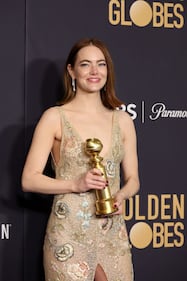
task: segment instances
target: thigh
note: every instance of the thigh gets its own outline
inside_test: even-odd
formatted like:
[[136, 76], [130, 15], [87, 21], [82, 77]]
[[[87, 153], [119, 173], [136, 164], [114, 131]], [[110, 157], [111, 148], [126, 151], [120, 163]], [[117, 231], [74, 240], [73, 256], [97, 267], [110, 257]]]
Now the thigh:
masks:
[[99, 263], [96, 268], [95, 277], [94, 281], [108, 281], [107, 277], [101, 265]]

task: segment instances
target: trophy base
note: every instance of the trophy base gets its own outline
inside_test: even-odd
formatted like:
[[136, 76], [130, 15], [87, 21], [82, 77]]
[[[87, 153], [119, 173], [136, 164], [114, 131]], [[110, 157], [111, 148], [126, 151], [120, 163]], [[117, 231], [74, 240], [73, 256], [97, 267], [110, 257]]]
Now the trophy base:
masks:
[[96, 216], [106, 216], [110, 215], [118, 210], [118, 209], [114, 207], [114, 200], [110, 198], [111, 199], [106, 200], [102, 200], [98, 201], [97, 199], [96, 204]]

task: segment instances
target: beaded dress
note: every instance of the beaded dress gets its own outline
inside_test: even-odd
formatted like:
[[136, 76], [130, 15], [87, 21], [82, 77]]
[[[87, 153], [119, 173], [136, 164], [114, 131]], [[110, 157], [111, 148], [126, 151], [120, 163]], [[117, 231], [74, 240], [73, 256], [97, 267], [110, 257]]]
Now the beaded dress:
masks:
[[[108, 281], [133, 281], [133, 270], [130, 247], [125, 223], [122, 215], [115, 215], [103, 218], [95, 217], [95, 194], [93, 190], [82, 193], [68, 193], [59, 195], [55, 195], [50, 216], [48, 222], [44, 244], [44, 259], [45, 281], [93, 281], [96, 268], [99, 263], [105, 271]], [[59, 108], [63, 131], [60, 150], [60, 161], [55, 165], [56, 177], [65, 180], [76, 178], [90, 169], [89, 158], [86, 154], [84, 148], [84, 143], [78, 133], [68, 121], [62, 108]], [[120, 187], [120, 163], [124, 154], [119, 125], [118, 120], [119, 111], [113, 110], [112, 133], [110, 148], [103, 159], [103, 163], [105, 166], [111, 192], [113, 195]]]

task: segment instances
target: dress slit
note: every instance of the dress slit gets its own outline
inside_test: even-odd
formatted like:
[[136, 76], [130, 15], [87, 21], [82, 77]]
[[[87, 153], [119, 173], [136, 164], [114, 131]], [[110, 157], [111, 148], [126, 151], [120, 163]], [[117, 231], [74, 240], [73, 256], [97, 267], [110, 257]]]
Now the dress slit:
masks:
[[94, 281], [108, 281], [106, 274], [103, 268], [100, 264], [97, 264], [96, 270], [95, 273], [95, 277]]

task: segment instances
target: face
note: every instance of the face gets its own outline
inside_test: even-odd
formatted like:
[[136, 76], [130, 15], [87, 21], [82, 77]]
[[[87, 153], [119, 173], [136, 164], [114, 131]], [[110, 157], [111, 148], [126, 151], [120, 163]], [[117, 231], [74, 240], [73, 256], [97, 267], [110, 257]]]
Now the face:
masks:
[[76, 89], [77, 93], [80, 92], [92, 93], [99, 92], [103, 88], [106, 83], [107, 77], [107, 66], [106, 61], [104, 55], [100, 49], [95, 46], [89, 46], [82, 48], [77, 54], [77, 56], [74, 67], [72, 69], [72, 65], [68, 65], [68, 69], [70, 76], [71, 74], [72, 79], [76, 79]]

